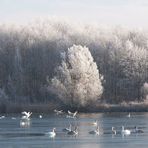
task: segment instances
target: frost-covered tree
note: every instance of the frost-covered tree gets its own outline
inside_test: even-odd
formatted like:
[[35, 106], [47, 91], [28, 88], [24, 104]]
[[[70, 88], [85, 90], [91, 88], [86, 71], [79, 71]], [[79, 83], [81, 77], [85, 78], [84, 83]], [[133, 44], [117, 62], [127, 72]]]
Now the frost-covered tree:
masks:
[[0, 104], [5, 104], [8, 100], [7, 101], [8, 97], [5, 92], [6, 91], [2, 88], [0, 88]]
[[141, 89], [144, 99], [148, 100], [148, 83], [146, 82], [145, 82], [142, 87]]
[[[141, 87], [146, 82], [148, 82], [148, 31], [146, 30], [130, 29], [120, 26], [113, 28], [102, 26], [98, 24], [82, 24], [72, 23], [72, 21], [51, 18], [47, 19], [41, 20], [24, 25], [13, 25], [1, 24], [0, 27], [0, 88], [4, 88], [5, 92], [8, 96], [10, 102], [22, 102], [22, 100], [33, 103], [36, 102], [44, 102], [43, 100], [51, 101], [54, 97], [46, 94], [46, 83], [46, 77], [48, 74], [50, 81], [53, 77], [54, 73], [54, 67], [56, 67], [60, 64], [61, 60], [59, 57], [60, 53], [66, 50], [74, 44], [88, 47], [99, 69], [99, 72], [104, 76], [105, 82], [103, 85], [103, 94], [102, 98], [106, 99], [107, 102], [117, 102], [134, 100], [142, 98], [141, 93]], [[65, 61], [67, 62], [67, 53], [65, 53]], [[67, 63], [66, 67], [69, 71], [70, 68]]]
[[91, 102], [93, 102], [100, 98], [102, 94], [103, 90], [102, 84], [101, 81], [102, 76], [99, 73], [99, 69], [98, 71], [97, 66], [93, 59], [89, 50], [87, 47], [83, 47], [79, 45], [73, 45], [72, 47], [68, 48], [67, 52], [62, 53], [62, 64], [57, 69], [57, 73], [55, 77], [51, 80], [54, 91], [63, 102], [64, 104], [69, 105], [73, 107], [77, 107], [84, 106]]
[[134, 44], [129, 40], [127, 40], [124, 47], [124, 50], [122, 50], [122, 54], [119, 62], [122, 68], [122, 75], [124, 75], [124, 83], [127, 83], [128, 85], [128, 87], [125, 87], [128, 94], [128, 96], [129, 96], [135, 100], [137, 99], [140, 100], [141, 96], [141, 92], [140, 92], [142, 84], [144, 83], [147, 78], [147, 72], [148, 64], [147, 60], [148, 58], [148, 54], [147, 49], [140, 47]]

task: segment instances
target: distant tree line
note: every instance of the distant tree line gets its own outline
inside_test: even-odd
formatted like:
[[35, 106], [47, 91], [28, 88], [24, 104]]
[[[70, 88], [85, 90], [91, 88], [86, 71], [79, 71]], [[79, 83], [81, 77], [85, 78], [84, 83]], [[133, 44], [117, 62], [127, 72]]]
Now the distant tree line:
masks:
[[107, 28], [95, 25], [74, 24], [64, 21], [58, 21], [50, 18], [49, 20], [39, 21], [24, 26], [10, 25], [0, 25], [0, 99], [1, 103], [9, 102], [24, 103], [28, 102], [29, 103], [54, 101], [58, 101], [58, 96], [48, 90], [48, 87], [57, 72], [55, 69], [61, 65], [62, 61], [61, 53], [67, 53], [67, 50], [74, 45], [80, 45], [89, 48], [94, 60], [96, 63], [99, 70], [99, 74], [103, 76], [104, 78], [102, 82], [103, 89], [102, 100], [112, 103], [116, 103], [124, 101], [141, 101], [147, 98], [148, 92], [148, 85], [147, 87], [148, 79], [148, 31], [126, 29], [121, 27], [113, 28]]

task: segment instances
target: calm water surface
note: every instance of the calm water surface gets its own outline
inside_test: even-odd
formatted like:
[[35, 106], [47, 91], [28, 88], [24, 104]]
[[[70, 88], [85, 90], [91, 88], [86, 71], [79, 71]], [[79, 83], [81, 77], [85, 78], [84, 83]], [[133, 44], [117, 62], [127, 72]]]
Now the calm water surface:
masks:
[[[61, 116], [54, 115], [54, 114], [50, 115], [44, 114], [42, 119], [40, 119], [38, 114], [34, 114], [32, 115], [30, 127], [20, 127], [21, 114], [10, 114], [4, 116], [6, 117], [0, 120], [0, 148], [106, 148], [110, 147], [111, 148], [120, 147], [120, 148], [124, 147], [136, 148], [143, 147], [148, 148], [148, 113], [132, 113], [130, 118], [126, 117], [127, 113], [97, 113], [95, 114], [78, 114], [78, 118], [74, 119], [66, 118], [65, 115]], [[114, 135], [111, 134], [111, 127], [114, 126], [119, 133], [123, 124], [127, 128], [132, 130], [136, 126], [144, 130], [144, 133], [138, 134], [132, 134], [128, 136], [124, 136], [120, 134]], [[63, 132], [62, 129], [69, 126], [70, 123], [78, 126], [79, 134], [78, 136], [70, 136]], [[88, 133], [95, 128], [91, 125], [94, 120], [98, 120], [101, 134], [99, 136], [91, 135]], [[46, 133], [52, 130], [53, 127], [56, 127], [57, 134], [55, 138], [50, 138]]]

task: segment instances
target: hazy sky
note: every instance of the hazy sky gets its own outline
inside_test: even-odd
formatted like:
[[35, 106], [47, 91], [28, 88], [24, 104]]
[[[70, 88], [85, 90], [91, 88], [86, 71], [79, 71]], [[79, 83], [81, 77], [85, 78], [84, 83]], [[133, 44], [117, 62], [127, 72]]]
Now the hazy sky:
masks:
[[35, 18], [40, 17], [48, 17], [52, 16], [57, 17], [63, 17], [72, 19], [74, 21], [95, 22], [99, 22], [100, 24], [115, 25], [119, 25], [121, 24], [126, 26], [143, 27], [147, 27], [148, 25], [148, 0], [0, 0], [0, 22], [15, 22], [22, 23], [30, 21]]

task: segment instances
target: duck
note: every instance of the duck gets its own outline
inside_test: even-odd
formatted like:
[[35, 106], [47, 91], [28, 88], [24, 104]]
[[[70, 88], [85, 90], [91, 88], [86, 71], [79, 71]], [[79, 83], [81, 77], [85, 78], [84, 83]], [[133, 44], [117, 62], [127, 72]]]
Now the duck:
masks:
[[71, 130], [66, 133], [69, 135], [74, 135], [74, 136], [78, 135], [78, 127], [76, 126], [74, 130]]
[[56, 135], [56, 131], [55, 133], [56, 127], [55, 129], [54, 127], [52, 131], [47, 133], [48, 134], [50, 138], [54, 138]]
[[98, 135], [100, 134], [99, 130], [99, 126], [97, 126], [95, 130], [89, 132], [89, 134]]
[[112, 129], [112, 134], [116, 135], [117, 133], [115, 129], [114, 128], [113, 126]]
[[124, 126], [122, 126], [121, 134], [124, 135], [130, 135], [131, 133], [131, 131], [127, 129], [124, 129]]

